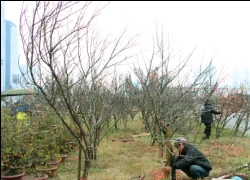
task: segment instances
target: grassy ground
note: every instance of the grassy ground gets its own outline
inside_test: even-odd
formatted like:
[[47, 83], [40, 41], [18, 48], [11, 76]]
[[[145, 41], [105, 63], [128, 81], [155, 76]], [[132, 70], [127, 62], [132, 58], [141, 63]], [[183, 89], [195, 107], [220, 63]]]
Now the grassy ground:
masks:
[[[102, 141], [98, 149], [99, 155], [99, 159], [92, 162], [92, 167], [89, 172], [89, 176], [88, 180], [123, 180], [136, 179], [143, 174], [145, 174], [145, 180], [154, 180], [159, 179], [160, 169], [162, 167], [165, 156], [161, 157], [159, 155], [159, 150], [158, 145], [150, 146], [150, 136], [133, 137], [132, 135], [147, 133], [146, 132], [143, 125], [140, 120], [135, 120], [129, 122], [127, 129], [123, 128], [110, 134], [107, 138]], [[201, 137], [197, 137], [198, 141], [192, 143], [195, 145], [207, 155], [213, 165], [213, 169], [210, 174], [210, 177], [217, 177], [228, 172], [234, 172], [235, 169], [244, 164], [250, 162], [250, 150], [249, 146], [250, 142], [250, 138], [234, 138], [222, 137], [218, 139], [213, 138], [214, 134], [210, 140], [200, 141]], [[69, 155], [64, 163], [61, 163], [58, 168], [56, 177], [49, 179], [54, 180], [77, 180], [77, 164], [78, 150], [74, 149]], [[245, 173], [250, 177], [250, 171], [246, 168], [236, 172], [241, 173]], [[157, 174], [159, 178], [156, 178]]]

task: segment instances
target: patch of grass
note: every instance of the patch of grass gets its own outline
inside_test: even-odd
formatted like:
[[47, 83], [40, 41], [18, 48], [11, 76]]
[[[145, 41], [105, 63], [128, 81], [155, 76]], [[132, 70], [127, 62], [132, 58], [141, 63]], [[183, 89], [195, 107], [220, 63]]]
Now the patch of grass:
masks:
[[[159, 148], [157, 144], [150, 146], [151, 137], [149, 136], [133, 137], [132, 135], [147, 133], [140, 119], [136, 119], [133, 121], [129, 121], [127, 125], [127, 129], [123, 126], [118, 130], [114, 130], [112, 134], [102, 140], [98, 149], [98, 160], [92, 161], [92, 167], [89, 171], [89, 176], [88, 180], [127, 180], [134, 177], [138, 177], [143, 174], [147, 174], [145, 180], [155, 180], [151, 175], [154, 171], [159, 170], [163, 166], [162, 161], [165, 160], [165, 151], [163, 157], [159, 157]], [[235, 169], [250, 161], [250, 151], [249, 147], [250, 141], [250, 137], [242, 138], [237, 137], [235, 138], [223, 136], [218, 139], [215, 138], [215, 131], [213, 128], [211, 138], [208, 140], [201, 141], [203, 127], [198, 127], [191, 130], [195, 132], [192, 137], [192, 133], [187, 134], [187, 139], [199, 149], [206, 154], [213, 165], [213, 169], [210, 174], [210, 177], [217, 177], [228, 172], [235, 172]], [[50, 180], [77, 180], [77, 168], [78, 150], [76, 149], [71, 152], [64, 165], [61, 163], [57, 171], [57, 176]], [[250, 176], [248, 168], [236, 172], [240, 173], [245, 173]], [[199, 131], [201, 134], [194, 138], [195, 134]]]
[[[213, 169], [210, 174], [212, 177], [216, 177], [220, 175], [224, 174], [227, 172], [244, 172], [236, 169], [250, 161], [250, 151], [248, 147], [249, 147], [250, 139], [248, 138], [239, 138], [221, 137], [221, 138], [208, 141], [201, 147], [200, 148], [208, 157], [213, 165]], [[248, 170], [248, 175], [250, 175], [249, 171]]]
[[[150, 136], [137, 137], [135, 138], [130, 135], [135, 135], [138, 130], [139, 129], [133, 128], [137, 126], [131, 126], [132, 131], [128, 130], [130, 125], [128, 125], [128, 129], [123, 129], [118, 132], [115, 132], [112, 137], [106, 139], [101, 142], [99, 150], [99, 157], [100, 157], [94, 166], [101, 163], [106, 165], [100, 169], [102, 170], [92, 169], [90, 170], [90, 174], [89, 178], [92, 179], [119, 179], [129, 179], [133, 177], [141, 175], [142, 173], [146, 173], [150, 174], [150, 172], [157, 168], [161, 167], [160, 161], [158, 156], [157, 158], [157, 153], [158, 149], [157, 146], [153, 146], [153, 147], [149, 145], [150, 140]], [[137, 124], [138, 128], [138, 121], [133, 121], [133, 123]]]

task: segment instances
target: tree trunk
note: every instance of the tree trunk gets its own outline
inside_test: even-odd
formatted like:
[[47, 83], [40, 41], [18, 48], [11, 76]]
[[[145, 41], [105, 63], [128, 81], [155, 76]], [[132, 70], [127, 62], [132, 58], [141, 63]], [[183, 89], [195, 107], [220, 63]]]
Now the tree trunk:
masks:
[[[80, 180], [81, 172], [81, 163], [82, 157], [81, 159], [82, 153], [82, 149], [80, 145], [79, 146], [78, 160], [78, 179]], [[80, 139], [82, 142], [82, 132], [80, 132]]]
[[[172, 156], [173, 158], [172, 153], [173, 152], [171, 142], [169, 141], [171, 138], [171, 133], [172, 135], [171, 130], [169, 126], [170, 125], [166, 125], [165, 127], [166, 131], [166, 140], [167, 138], [166, 145], [166, 149], [167, 147], [166, 154], [166, 161], [165, 166], [171, 166], [172, 164]], [[170, 174], [168, 172], [166, 175], [167, 179], [170, 179], [170, 176], [169, 178]]]

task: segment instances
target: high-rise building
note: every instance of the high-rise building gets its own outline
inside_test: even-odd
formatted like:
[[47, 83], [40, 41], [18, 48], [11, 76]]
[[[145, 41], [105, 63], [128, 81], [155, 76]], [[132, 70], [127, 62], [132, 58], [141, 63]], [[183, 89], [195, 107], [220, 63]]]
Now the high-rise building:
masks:
[[1, 1], [1, 92], [5, 90], [5, 30], [6, 32], [5, 23], [5, 5], [3, 1]]
[[1, 0], [1, 92], [8, 90], [12, 88], [17, 88], [21, 87], [20, 83], [19, 82], [21, 75], [19, 68], [19, 64], [18, 60], [19, 56], [18, 37], [18, 29], [16, 25], [12, 22], [8, 20], [5, 19], [5, 2]]
[[199, 77], [199, 78], [196, 83], [197, 84], [207, 82], [209, 82], [210, 85], [214, 85], [216, 82], [216, 69], [214, 65], [213, 64], [209, 65], [211, 64], [201, 64], [200, 66], [195, 69], [193, 78], [196, 79]]
[[244, 66], [239, 66], [241, 67], [237, 67], [233, 69], [232, 76], [232, 83], [233, 87], [239, 88], [237, 87], [244, 86], [249, 87], [250, 81], [250, 70], [249, 68]]
[[12, 22], [8, 20], [5, 20], [6, 28], [5, 50], [5, 90], [8, 90], [12, 88], [16, 88], [20, 87], [19, 81], [20, 75], [19, 65], [18, 60], [19, 56], [18, 41], [18, 30], [16, 25]]

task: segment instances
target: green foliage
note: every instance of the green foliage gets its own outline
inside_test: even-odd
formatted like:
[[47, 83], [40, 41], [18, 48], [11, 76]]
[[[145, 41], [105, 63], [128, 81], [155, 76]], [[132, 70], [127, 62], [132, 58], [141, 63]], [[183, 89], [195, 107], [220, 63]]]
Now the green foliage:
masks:
[[70, 150], [69, 145], [66, 143], [71, 140], [71, 137], [64, 127], [59, 123], [54, 114], [49, 111], [26, 120], [19, 121], [9, 115], [9, 109], [5, 108], [1, 108], [1, 145], [2, 165], [2, 169], [15, 171], [14, 170], [24, 166], [25, 165], [33, 163], [35, 165], [46, 165], [52, 161], [58, 161], [61, 159], [60, 154], [61, 152], [68, 153]]
[[26, 132], [28, 128], [26, 123], [18, 121], [11, 116], [9, 114], [9, 110], [2, 107], [1, 112], [1, 158], [2, 164], [1, 162], [2, 169], [8, 171], [12, 174], [18, 173], [16, 172], [20, 170], [18, 170], [29, 163], [29, 155], [28, 157], [29, 149], [29, 144], [27, 140]]
[[[150, 146], [151, 136], [134, 137], [133, 135], [148, 133], [140, 118], [136, 117], [133, 121], [129, 120], [126, 126], [121, 125], [118, 130], [112, 128], [100, 144], [98, 150], [98, 160], [93, 160], [89, 175], [89, 179], [118, 179], [128, 179], [145, 173], [149, 175], [153, 170], [160, 169], [162, 165], [161, 162], [165, 157], [158, 157], [159, 149], [158, 145]], [[47, 164], [54, 159], [59, 158], [60, 154], [65, 147], [72, 155], [68, 158], [77, 159], [79, 151], [71, 150], [66, 142], [71, 141], [72, 135], [68, 133], [67, 129], [55, 119], [51, 118], [48, 120], [43, 118], [50, 116], [37, 116], [35, 121], [31, 124], [30, 120], [26, 121], [17, 121], [6, 112], [2, 114], [2, 121], [1, 125], [2, 133], [1, 149], [2, 161], [6, 168], [17, 171], [14, 167], [23, 166], [23, 163], [31, 160], [38, 164]], [[201, 141], [203, 126], [199, 126], [190, 119], [182, 128], [189, 133], [177, 132], [174, 136], [184, 135], [190, 142], [194, 144], [205, 153], [207, 154], [214, 167], [210, 177], [217, 177], [225, 172], [229, 170], [233, 170], [246, 163], [250, 153], [248, 149], [249, 143], [249, 137], [240, 138], [236, 137], [232, 138], [230, 134], [231, 130], [225, 130], [219, 139], [215, 139], [215, 129], [212, 129], [212, 135], [210, 140], [205, 141]], [[72, 160], [67, 162], [68, 165], [60, 169], [58, 173], [62, 173], [59, 178], [63, 180], [75, 178], [75, 174], [77, 167], [77, 160]], [[239, 171], [243, 173], [249, 173], [246, 169]], [[32, 172], [37, 173], [34, 168]], [[25, 142], [24, 145], [19, 142]]]

